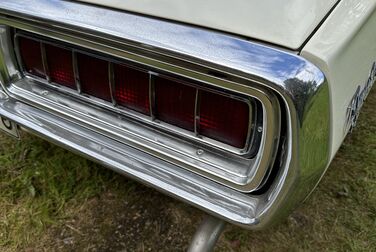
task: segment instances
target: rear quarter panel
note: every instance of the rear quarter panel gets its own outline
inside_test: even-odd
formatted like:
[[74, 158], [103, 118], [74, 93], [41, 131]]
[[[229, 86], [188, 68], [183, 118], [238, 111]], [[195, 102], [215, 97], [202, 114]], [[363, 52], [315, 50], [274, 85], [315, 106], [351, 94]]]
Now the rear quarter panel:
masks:
[[348, 108], [358, 87], [364, 88], [370, 75], [371, 68], [376, 59], [376, 1], [372, 0], [342, 0], [327, 19], [305, 46], [302, 51], [301, 55], [319, 67], [325, 74], [328, 80], [331, 100], [331, 142], [331, 160], [339, 148], [348, 131], [346, 126]]

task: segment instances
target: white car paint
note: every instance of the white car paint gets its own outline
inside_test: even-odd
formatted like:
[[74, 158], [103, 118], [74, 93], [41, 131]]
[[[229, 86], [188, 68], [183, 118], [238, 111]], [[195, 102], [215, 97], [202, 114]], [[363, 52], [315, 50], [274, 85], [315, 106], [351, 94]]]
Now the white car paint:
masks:
[[372, 65], [376, 60], [376, 0], [346, 0], [340, 2], [328, 18], [303, 49], [301, 55], [319, 67], [325, 74], [329, 82], [331, 98], [332, 138], [332, 148], [331, 157], [333, 158], [347, 133], [345, 128], [346, 116], [346, 112], [358, 86], [364, 87], [367, 81]]
[[282, 1], [270, 0], [258, 1], [260, 0], [204, 0], [132, 0], [81, 0], [83, 1], [125, 10], [149, 15], [197, 25], [207, 27], [245, 36], [283, 46], [292, 49], [298, 49], [310, 35], [338, 0], [286, 0]]

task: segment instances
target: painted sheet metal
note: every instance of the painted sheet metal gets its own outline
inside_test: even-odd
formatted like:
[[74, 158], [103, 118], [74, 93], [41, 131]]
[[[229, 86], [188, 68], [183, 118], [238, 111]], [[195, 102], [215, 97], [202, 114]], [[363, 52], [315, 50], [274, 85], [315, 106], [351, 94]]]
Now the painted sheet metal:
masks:
[[333, 158], [347, 133], [348, 118], [353, 98], [359, 88], [363, 92], [367, 87], [369, 80], [374, 81], [375, 75], [374, 62], [376, 62], [376, 35], [375, 31], [376, 23], [376, 0], [342, 0], [328, 18], [303, 49], [301, 55], [319, 67], [325, 74], [330, 84], [332, 123], [332, 147], [331, 158]]
[[232, 33], [283, 46], [292, 49], [298, 49], [320, 23], [337, 1], [338, 0], [286, 0], [282, 1], [272, 0], [234, 0], [230, 1], [226, 0], [145, 0], [82, 0], [82, 1], [143, 14], [206, 27]]

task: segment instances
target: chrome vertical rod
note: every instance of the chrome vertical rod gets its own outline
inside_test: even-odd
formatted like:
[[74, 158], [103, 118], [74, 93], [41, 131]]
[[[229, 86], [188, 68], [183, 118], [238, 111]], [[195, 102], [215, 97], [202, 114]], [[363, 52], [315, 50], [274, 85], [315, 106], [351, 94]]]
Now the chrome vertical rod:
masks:
[[197, 137], [199, 135], [199, 131], [200, 115], [200, 106], [201, 94], [199, 89], [196, 89], [195, 105], [194, 112], [195, 113], [194, 118], [194, 132]]
[[80, 95], [82, 91], [81, 89], [81, 85], [80, 82], [78, 66], [77, 58], [77, 54], [75, 50], [72, 50], [72, 60], [74, 76], [76, 87], [77, 90]]
[[40, 44], [41, 55], [43, 67], [46, 77], [46, 79], [48, 82], [52, 82], [51, 81], [48, 65], [46, 52], [45, 45], [45, 44], [41, 42], [39, 42]]
[[155, 120], [156, 112], [155, 92], [155, 76], [159, 75], [158, 74], [153, 72], [149, 72], [149, 102], [151, 119], [154, 120]]
[[108, 66], [109, 82], [109, 86], [110, 92], [112, 103], [115, 107], [116, 104], [115, 93], [115, 79], [114, 70], [114, 66], [112, 62], [108, 62]]

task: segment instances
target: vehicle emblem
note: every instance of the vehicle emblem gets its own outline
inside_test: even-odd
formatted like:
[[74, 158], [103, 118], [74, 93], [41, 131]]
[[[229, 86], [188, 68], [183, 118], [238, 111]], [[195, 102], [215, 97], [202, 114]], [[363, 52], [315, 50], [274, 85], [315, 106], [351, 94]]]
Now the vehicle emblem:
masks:
[[345, 125], [345, 134], [352, 131], [356, 124], [360, 111], [360, 110], [364, 103], [376, 79], [376, 62], [373, 63], [368, 79], [367, 80], [367, 81], [363, 87], [362, 88], [359, 84], [354, 95], [347, 109]]

